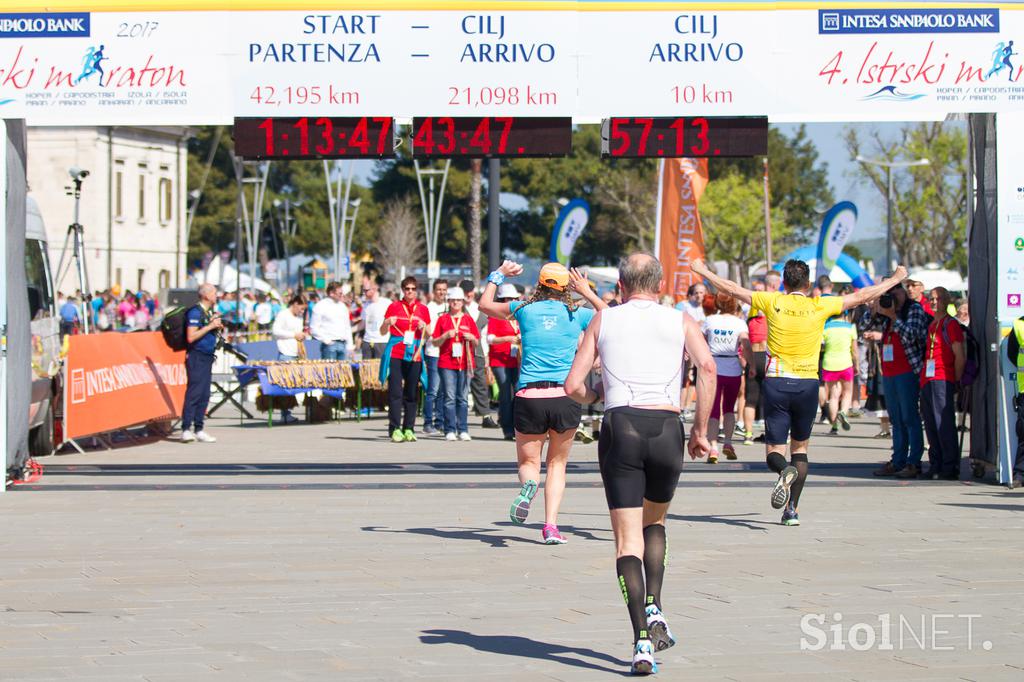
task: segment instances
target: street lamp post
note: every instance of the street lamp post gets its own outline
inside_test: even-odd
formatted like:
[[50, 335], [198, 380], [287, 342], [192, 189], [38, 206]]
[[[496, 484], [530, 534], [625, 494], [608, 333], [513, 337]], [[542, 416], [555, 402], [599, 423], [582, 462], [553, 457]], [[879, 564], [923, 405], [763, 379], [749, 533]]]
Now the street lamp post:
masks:
[[871, 159], [858, 155], [855, 160], [862, 164], [879, 166], [886, 169], [887, 203], [886, 257], [886, 271], [891, 271], [893, 266], [892, 239], [893, 208], [894, 202], [894, 178], [892, 168], [903, 168], [930, 165], [930, 160], [926, 158], [902, 162]]

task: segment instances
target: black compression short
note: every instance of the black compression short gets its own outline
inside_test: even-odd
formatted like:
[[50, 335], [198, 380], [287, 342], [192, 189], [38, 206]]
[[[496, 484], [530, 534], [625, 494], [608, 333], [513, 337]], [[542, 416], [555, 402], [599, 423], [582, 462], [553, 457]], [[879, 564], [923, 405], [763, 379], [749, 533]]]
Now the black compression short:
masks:
[[523, 434], [534, 435], [545, 434], [551, 431], [561, 433], [576, 429], [580, 423], [582, 412], [581, 405], [567, 396], [556, 397], [516, 397], [513, 406], [514, 413], [513, 418], [515, 430]]
[[810, 438], [814, 421], [818, 411], [818, 379], [802, 379], [775, 377], [768, 377], [763, 381], [762, 392], [764, 403], [765, 435], [766, 443], [770, 445], [785, 445], [790, 437], [795, 441], [804, 441]]
[[679, 415], [673, 411], [620, 407], [606, 412], [603, 419], [598, 448], [599, 464], [609, 509], [642, 507], [644, 499], [658, 503], [666, 503], [672, 500], [682, 470], [684, 434]]

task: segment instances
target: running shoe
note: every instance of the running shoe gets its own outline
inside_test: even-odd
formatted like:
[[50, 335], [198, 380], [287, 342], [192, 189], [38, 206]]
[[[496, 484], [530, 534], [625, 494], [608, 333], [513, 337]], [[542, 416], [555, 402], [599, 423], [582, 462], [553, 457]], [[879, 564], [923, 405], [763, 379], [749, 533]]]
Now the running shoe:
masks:
[[790, 487], [799, 474], [795, 467], [790, 465], [785, 467], [779, 475], [778, 480], [773, 488], [771, 495], [771, 506], [776, 509], [780, 509], [784, 507], [789, 500], [790, 494]]
[[400, 429], [396, 429], [391, 433], [391, 438], [392, 442], [396, 443], [400, 443], [405, 442], [404, 432]]
[[215, 437], [208, 434], [204, 430], [200, 430], [195, 433], [195, 440], [199, 442], [206, 443], [214, 443], [218, 440]]
[[882, 429], [879, 433], [874, 436], [874, 438], [879, 439], [886, 439], [892, 437], [892, 432], [887, 429]]
[[458, 437], [460, 441], [471, 441], [472, 439], [471, 435], [467, 432], [462, 432], [458, 434]]
[[550, 524], [545, 524], [542, 531], [542, 535], [544, 543], [549, 545], [562, 544], [566, 544], [568, 540], [561, 535], [556, 525]]
[[716, 449], [712, 449], [708, 456], [708, 463], [713, 464], [717, 464], [719, 458], [719, 454]]
[[450, 441], [455, 441], [457, 440], [457, 436], [454, 432], [450, 432], [446, 434], [445, 435], [445, 440]]
[[736, 460], [737, 456], [734, 447], [731, 443], [723, 444], [722, 453], [730, 460]]
[[657, 605], [653, 604], [649, 604], [645, 609], [648, 633], [654, 646], [657, 651], [663, 651], [673, 646], [676, 641], [669, 628], [666, 620]]
[[538, 487], [538, 482], [531, 480], [527, 480], [523, 485], [518, 495], [514, 500], [511, 506], [509, 514], [510, 520], [516, 524], [521, 524], [525, 522], [528, 516], [531, 501], [536, 494]]
[[412, 429], [405, 429], [403, 433], [403, 438], [405, 442], [416, 442], [417, 439]]
[[195, 442], [196, 438], [195, 433], [189, 429], [183, 430], [180, 438], [180, 442], [185, 443]]
[[431, 436], [435, 435], [439, 432], [430, 425], [425, 425], [421, 431], [424, 436]]
[[657, 665], [654, 659], [652, 642], [648, 639], [641, 639], [636, 642], [631, 667], [631, 674], [638, 675], [642, 675], [653, 674], [657, 672]]
[[744, 435], [743, 445], [754, 445], [754, 437], [753, 433], [748, 431]]
[[574, 435], [574, 441], [583, 443], [584, 444], [589, 444], [593, 442], [592, 434], [580, 423]]
[[799, 526], [800, 523], [797, 511], [792, 506], [787, 504], [783, 512], [781, 520], [781, 524], [785, 526]]
[[838, 421], [840, 425], [844, 431], [851, 431], [851, 425], [848, 420], [847, 416], [844, 412], [840, 411], [837, 416]]
[[830, 427], [829, 435], [834, 435], [832, 436], [838, 435], [839, 431], [838, 432], [839, 426], [838, 424], [833, 424], [831, 428]]

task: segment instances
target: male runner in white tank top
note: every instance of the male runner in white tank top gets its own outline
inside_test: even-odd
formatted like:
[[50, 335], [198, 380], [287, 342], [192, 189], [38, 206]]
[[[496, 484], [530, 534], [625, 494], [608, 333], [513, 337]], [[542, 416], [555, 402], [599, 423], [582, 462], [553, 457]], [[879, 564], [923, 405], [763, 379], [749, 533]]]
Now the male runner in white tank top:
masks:
[[658, 304], [663, 281], [662, 265], [651, 255], [636, 253], [621, 261], [618, 280], [625, 304], [598, 312], [588, 327], [564, 386], [567, 394], [583, 404], [594, 402], [599, 396], [584, 382], [598, 355], [601, 361], [605, 408], [599, 444], [599, 463], [616, 543], [616, 573], [633, 625], [634, 645], [632, 672], [637, 675], [657, 672], [653, 654], [676, 643], [662, 614], [661, 590], [667, 558], [664, 520], [679, 480], [683, 459], [683, 434], [679, 414], [684, 348], [697, 368], [697, 409], [687, 448], [693, 460], [708, 454], [707, 424], [715, 391], [716, 365], [697, 322], [681, 312]]

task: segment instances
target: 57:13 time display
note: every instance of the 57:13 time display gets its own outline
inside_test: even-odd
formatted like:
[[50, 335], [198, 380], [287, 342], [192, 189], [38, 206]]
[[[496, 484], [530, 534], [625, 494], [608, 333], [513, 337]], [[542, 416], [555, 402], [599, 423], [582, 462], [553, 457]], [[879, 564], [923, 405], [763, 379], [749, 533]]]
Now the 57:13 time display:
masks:
[[768, 117], [708, 117], [696, 116], [667, 118], [643, 117], [628, 118], [624, 117], [605, 119], [602, 130], [602, 155], [616, 158], [636, 158], [651, 157], [670, 158], [693, 157], [743, 157], [767, 154]]

